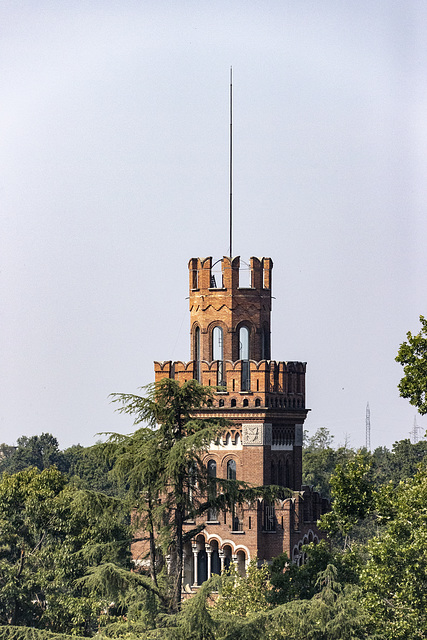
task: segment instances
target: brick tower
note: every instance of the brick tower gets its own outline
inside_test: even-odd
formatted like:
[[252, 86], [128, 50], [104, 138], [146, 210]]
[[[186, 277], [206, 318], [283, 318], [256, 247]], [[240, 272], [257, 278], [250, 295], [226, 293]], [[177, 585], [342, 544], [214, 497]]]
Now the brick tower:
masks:
[[[272, 484], [286, 486], [294, 491], [293, 497], [273, 505], [258, 501], [230, 512], [210, 512], [204, 530], [186, 548], [183, 581], [187, 591], [201, 583], [213, 573], [218, 573], [233, 560], [243, 575], [248, 559], [256, 556], [262, 563], [285, 551], [293, 561], [302, 562], [301, 545], [319, 538], [315, 523], [325, 506], [320, 496], [306, 487], [302, 487], [302, 447], [303, 425], [308, 411], [305, 407], [305, 363], [271, 360], [270, 322], [272, 293], [272, 259], [251, 257], [249, 267], [241, 270], [239, 257], [232, 259], [226, 257], [214, 264], [210, 257], [204, 259], [196, 258], [189, 260], [191, 360], [187, 362], [155, 362], [155, 381], [170, 377], [182, 382], [195, 378], [204, 385], [218, 387], [213, 404], [197, 415], [226, 418], [231, 424], [218, 443], [212, 444], [204, 459], [210, 476], [234, 478], [256, 485]], [[195, 523], [188, 523], [189, 530]]]

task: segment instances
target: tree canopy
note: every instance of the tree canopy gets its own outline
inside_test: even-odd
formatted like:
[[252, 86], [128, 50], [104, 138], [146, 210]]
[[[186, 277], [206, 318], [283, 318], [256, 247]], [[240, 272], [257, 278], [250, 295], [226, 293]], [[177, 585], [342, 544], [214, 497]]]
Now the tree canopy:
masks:
[[427, 321], [422, 315], [420, 316], [421, 328], [419, 333], [414, 335], [410, 332], [407, 333], [407, 341], [403, 342], [400, 347], [395, 360], [403, 366], [404, 375], [398, 386], [401, 396], [409, 399], [410, 404], [416, 407], [421, 415], [427, 414]]
[[118, 504], [99, 500], [92, 494], [80, 491], [68, 484], [66, 477], [54, 467], [40, 471], [33, 467], [11, 475], [5, 472], [0, 480], [0, 623], [12, 625], [25, 625], [51, 629], [59, 632], [73, 630], [88, 633], [97, 626], [104, 610], [108, 609], [109, 603], [91, 595], [86, 595], [76, 582], [78, 578], [84, 576], [90, 566], [111, 560], [122, 566], [129, 566], [129, 533], [125, 514]]

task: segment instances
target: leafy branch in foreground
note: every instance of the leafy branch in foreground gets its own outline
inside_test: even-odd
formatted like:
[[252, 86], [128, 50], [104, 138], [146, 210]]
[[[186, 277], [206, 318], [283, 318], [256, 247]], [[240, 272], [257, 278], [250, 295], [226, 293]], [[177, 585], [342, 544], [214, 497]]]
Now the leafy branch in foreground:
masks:
[[427, 414], [427, 320], [424, 316], [420, 315], [421, 329], [419, 333], [413, 336], [409, 331], [407, 334], [407, 342], [402, 342], [395, 360], [403, 366], [404, 375], [398, 386], [401, 396], [405, 398], [409, 398], [410, 404], [416, 407], [421, 415]]

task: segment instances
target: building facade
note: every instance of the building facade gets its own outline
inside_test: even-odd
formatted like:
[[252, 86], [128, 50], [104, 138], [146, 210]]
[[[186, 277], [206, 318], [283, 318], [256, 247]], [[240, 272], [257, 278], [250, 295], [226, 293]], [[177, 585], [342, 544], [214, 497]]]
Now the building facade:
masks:
[[[204, 530], [186, 547], [184, 557], [183, 585], [187, 591], [200, 584], [214, 573], [219, 573], [233, 561], [243, 576], [249, 559], [256, 557], [261, 564], [284, 552], [295, 562], [303, 562], [301, 545], [320, 538], [315, 523], [328, 504], [308, 487], [302, 487], [302, 449], [303, 425], [308, 412], [305, 402], [305, 363], [271, 360], [272, 259], [251, 257], [249, 265], [241, 269], [240, 258], [224, 258], [215, 263], [209, 258], [192, 258], [189, 263], [189, 285], [191, 358], [189, 362], [177, 361], [155, 362], [155, 381], [168, 377], [181, 382], [194, 379], [205, 385], [218, 387], [212, 404], [196, 415], [225, 418], [230, 425], [219, 440], [205, 453], [204, 462], [210, 476], [241, 480], [256, 486], [273, 484], [287, 487], [293, 491], [293, 497], [267, 505], [263, 500], [228, 511], [208, 512]], [[184, 526], [189, 530], [195, 526], [192, 521]]]

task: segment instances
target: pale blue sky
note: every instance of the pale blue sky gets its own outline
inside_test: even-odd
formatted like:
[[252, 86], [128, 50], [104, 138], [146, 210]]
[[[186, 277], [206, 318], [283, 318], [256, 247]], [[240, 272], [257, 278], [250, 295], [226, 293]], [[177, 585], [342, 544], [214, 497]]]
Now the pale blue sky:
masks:
[[[328, 426], [338, 442], [360, 447], [365, 441], [365, 407], [370, 401], [373, 448], [409, 436], [416, 412], [396, 391], [402, 368], [393, 361], [407, 330], [419, 331], [418, 315], [426, 313], [427, 27], [427, 4], [423, 1], [291, 1], [241, 2], [21, 1], [0, 3], [0, 236], [1, 356], [0, 443], [49, 430], [64, 447], [75, 443], [92, 444], [98, 431], [132, 431], [130, 420], [117, 414], [107, 398], [111, 392], [131, 392], [153, 380], [153, 360], [189, 359], [188, 259], [197, 256], [220, 256], [228, 252], [228, 85], [230, 64], [234, 75], [234, 252], [247, 260], [252, 255], [273, 257], [273, 359], [307, 361], [308, 430]], [[427, 418], [417, 418], [425, 433]]]

